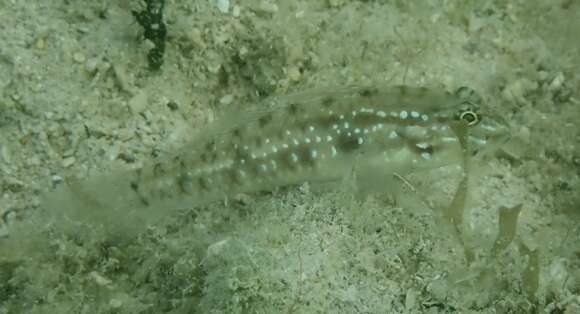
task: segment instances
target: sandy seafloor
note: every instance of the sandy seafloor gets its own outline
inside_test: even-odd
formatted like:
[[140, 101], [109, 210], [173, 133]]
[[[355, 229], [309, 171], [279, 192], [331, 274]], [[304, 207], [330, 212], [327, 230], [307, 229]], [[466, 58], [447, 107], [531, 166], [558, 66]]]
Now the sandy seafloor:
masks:
[[[143, 41], [143, 30], [130, 13], [140, 8], [140, 1], [39, 1], [1, 0], [0, 5], [0, 203], [0, 313], [558, 313], [580, 313], [580, 67], [580, 4], [573, 0], [535, 1], [358, 1], [336, 0], [262, 1], [168, 0], [164, 12], [169, 32], [163, 69], [154, 73], [148, 70], [146, 54], [151, 45]], [[62, 234], [57, 225], [27, 224], [44, 208], [40, 196], [65, 178], [82, 178], [114, 168], [134, 168], [148, 159], [154, 151], [172, 151], [187, 142], [195, 130], [214, 120], [228, 107], [249, 108], [265, 97], [313, 88], [334, 88], [347, 85], [386, 86], [403, 84], [451, 91], [460, 86], [471, 86], [510, 123], [512, 138], [494, 157], [481, 162], [472, 177], [462, 228], [462, 246], [452, 230], [428, 204], [442, 204], [451, 199], [458, 181], [453, 172], [440, 169], [409, 180], [417, 190], [402, 189], [360, 199], [343, 191], [349, 182], [335, 186], [299, 185], [252, 194], [183, 211], [155, 224], [137, 238], [118, 243], [97, 228], [86, 226], [77, 234]], [[499, 231], [499, 208], [522, 205], [514, 238], [500, 252], [491, 252]], [[474, 254], [469, 264], [464, 257], [465, 246]]]

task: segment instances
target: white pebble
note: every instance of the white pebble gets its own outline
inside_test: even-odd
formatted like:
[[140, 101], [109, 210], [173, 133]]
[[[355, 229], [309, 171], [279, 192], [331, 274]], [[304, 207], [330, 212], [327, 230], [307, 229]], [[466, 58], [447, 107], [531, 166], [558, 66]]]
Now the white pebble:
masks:
[[73, 165], [76, 161], [75, 157], [70, 156], [72, 157], [68, 157], [64, 159], [63, 159], [62, 163], [63, 167], [67, 168]]
[[232, 103], [234, 99], [233, 95], [229, 94], [224, 96], [220, 99], [220, 104], [224, 105], [228, 105]]
[[228, 0], [216, 0], [216, 5], [218, 9], [221, 13], [228, 13], [229, 11], [230, 5], [230, 1]]
[[86, 58], [83, 53], [77, 52], [73, 54], [73, 60], [78, 63], [84, 63], [86, 59]]

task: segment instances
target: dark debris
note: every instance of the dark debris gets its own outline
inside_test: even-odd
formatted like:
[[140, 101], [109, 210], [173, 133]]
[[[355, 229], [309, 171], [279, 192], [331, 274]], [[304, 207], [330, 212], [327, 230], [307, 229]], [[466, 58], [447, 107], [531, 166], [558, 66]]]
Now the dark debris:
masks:
[[144, 37], [156, 46], [150, 50], [148, 54], [148, 60], [150, 69], [158, 71], [163, 63], [163, 54], [164, 56], [167, 33], [166, 25], [163, 21], [163, 9], [165, 4], [165, 0], [144, 0], [146, 4], [146, 8], [141, 11], [137, 11], [133, 10], [132, 13], [136, 20], [144, 29]]

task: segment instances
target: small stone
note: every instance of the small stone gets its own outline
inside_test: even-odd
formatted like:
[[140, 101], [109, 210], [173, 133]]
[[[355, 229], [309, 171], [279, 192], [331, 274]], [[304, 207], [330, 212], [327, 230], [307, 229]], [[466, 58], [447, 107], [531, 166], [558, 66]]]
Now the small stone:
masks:
[[344, 0], [328, 0], [328, 5], [329, 3], [330, 7], [334, 7], [334, 8], [344, 5]]
[[212, 244], [208, 246], [206, 254], [206, 258], [214, 258], [214, 257], [222, 255], [225, 249], [229, 242], [229, 239], [226, 239], [219, 241]]
[[549, 73], [546, 71], [539, 71], [538, 74], [538, 80], [541, 82], [547, 81], [549, 77]]
[[288, 68], [287, 73], [288, 77], [290, 80], [295, 82], [300, 80], [301, 74], [298, 68], [294, 66], [292, 66]]
[[27, 161], [27, 165], [33, 167], [39, 166], [41, 163], [41, 161], [39, 157], [37, 156], [31, 156]]
[[53, 120], [51, 119], [55, 116], [54, 112], [50, 111], [46, 111], [45, 113], [44, 111], [44, 116], [46, 120]]
[[220, 99], [220, 104], [224, 105], [228, 105], [232, 103], [234, 98], [233, 99], [233, 95], [229, 94], [224, 96]]
[[51, 183], [53, 187], [57, 187], [63, 180], [64, 179], [60, 176], [56, 175], [52, 175], [51, 178]]
[[63, 152], [63, 156], [66, 157], [70, 157], [74, 155], [75, 151], [75, 149], [71, 148], [72, 149], [67, 149], [67, 150]]
[[256, 12], [256, 13], [263, 14], [274, 14], [278, 12], [278, 6], [274, 3], [270, 3], [264, 2], [254, 8]]
[[83, 53], [77, 52], [73, 54], [73, 60], [78, 63], [80, 64], [85, 62], [86, 58]]
[[228, 0], [216, 0], [216, 5], [218, 9], [221, 13], [228, 13], [229, 11], [230, 5], [230, 1]]
[[206, 44], [203, 38], [202, 34], [200, 30], [196, 28], [193, 28], [187, 32], [187, 37], [193, 46], [202, 49], [202, 50], [206, 48]]
[[90, 58], [92, 59], [88, 59], [85, 64], [85, 70], [90, 73], [93, 73], [97, 71], [99, 66], [99, 59], [97, 58]]
[[[115, 64], [113, 67], [113, 71], [115, 75], [116, 82], [121, 90], [122, 90], [129, 93], [133, 93], [134, 89], [131, 85], [128, 72], [125, 66], [119, 64]], [[102, 65], [105, 66], [105, 64]]]
[[127, 304], [133, 303], [130, 301], [132, 300], [130, 296], [124, 293], [116, 293], [114, 294], [113, 294], [109, 302], [109, 304], [110, 308], [115, 309], [119, 309]]
[[0, 155], [2, 159], [3, 162], [7, 164], [11, 163], [12, 158], [11, 157], [11, 153], [7, 145], [0, 144]]
[[142, 91], [138, 91], [129, 101], [129, 106], [131, 109], [133, 113], [139, 113], [144, 112], [147, 106], [147, 94]]
[[90, 29], [88, 27], [84, 26], [79, 26], [77, 29], [77, 31], [83, 34], [85, 34], [89, 33]]
[[132, 139], [134, 135], [135, 131], [131, 129], [127, 128], [123, 128], [118, 131], [118, 137], [121, 141], [126, 142]]
[[174, 101], [169, 101], [167, 104], [168, 108], [172, 111], [176, 111], [178, 108], [178, 104]]
[[241, 10], [240, 6], [236, 5], [234, 5], [232, 11], [232, 15], [235, 17], [239, 17], [241, 12]]
[[217, 74], [220, 70], [222, 66], [221, 63], [208, 63], [206, 66], [208, 71], [213, 74]]
[[64, 158], [62, 162], [62, 166], [66, 168], [70, 167], [71, 166], [76, 162], [76, 158], [71, 156], [71, 157]]
[[97, 285], [102, 286], [110, 286], [112, 283], [113, 282], [109, 279], [103, 276], [97, 272], [95, 271], [93, 271], [89, 273], [89, 276]]
[[576, 167], [580, 167], [580, 156], [573, 156], [572, 158], [572, 162]]
[[530, 143], [531, 137], [531, 132], [528, 127], [524, 126], [521, 126], [517, 132], [517, 137], [521, 139], [524, 143]]
[[248, 51], [247, 47], [243, 46], [239, 49], [239, 55], [242, 59], [248, 54], [249, 50]]
[[35, 46], [37, 49], [41, 49], [41, 50], [46, 48], [47, 44], [46, 43], [46, 39], [44, 38], [38, 38], [36, 41]]
[[405, 298], [405, 308], [409, 311], [411, 311], [417, 307], [417, 298], [418, 292], [411, 288], [407, 291]]
[[119, 299], [111, 299], [109, 303], [110, 307], [114, 309], [118, 309], [122, 307], [123, 305], [123, 301]]
[[122, 152], [118, 154], [117, 158], [124, 161], [125, 162], [129, 164], [134, 163], [138, 160], [136, 158], [134, 155]]
[[555, 76], [550, 85], [550, 88], [553, 90], [557, 90], [557, 89], [561, 88], [565, 80], [564, 74], [560, 72]]
[[250, 204], [251, 200], [251, 198], [249, 195], [240, 193], [241, 194], [237, 194], [232, 197], [232, 200], [239, 205], [244, 206]]

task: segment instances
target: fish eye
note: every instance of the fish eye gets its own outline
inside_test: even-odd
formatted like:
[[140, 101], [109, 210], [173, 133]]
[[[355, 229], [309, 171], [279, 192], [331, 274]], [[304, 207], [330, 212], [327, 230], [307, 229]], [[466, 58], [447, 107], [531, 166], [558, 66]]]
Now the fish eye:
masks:
[[469, 126], [473, 126], [479, 123], [480, 119], [479, 115], [475, 112], [471, 110], [465, 110], [459, 114], [459, 119], [466, 122], [468, 125]]

